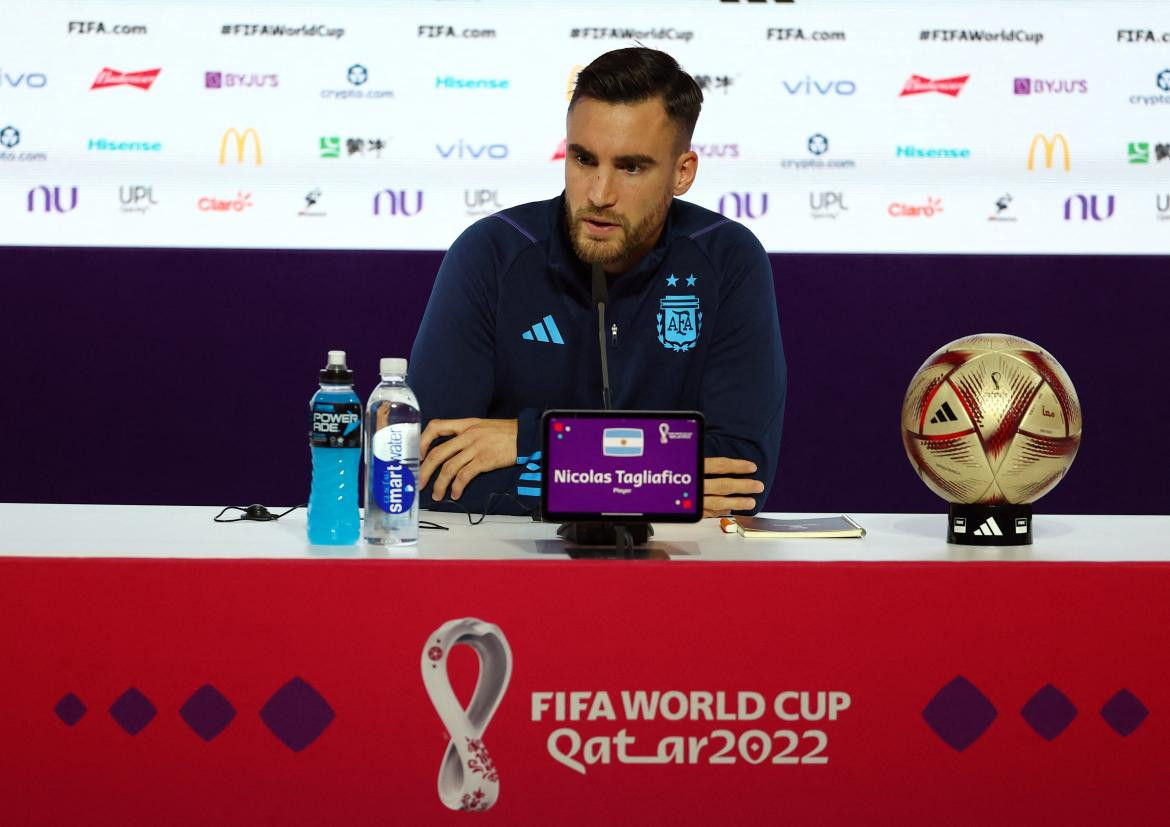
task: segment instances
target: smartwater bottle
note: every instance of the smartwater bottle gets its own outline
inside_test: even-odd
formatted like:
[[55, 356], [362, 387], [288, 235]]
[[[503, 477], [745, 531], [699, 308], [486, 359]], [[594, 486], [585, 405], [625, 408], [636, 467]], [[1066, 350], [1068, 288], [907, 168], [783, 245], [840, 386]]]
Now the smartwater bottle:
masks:
[[366, 496], [364, 537], [368, 543], [382, 545], [411, 545], [417, 543], [419, 527], [417, 479], [419, 464], [420, 415], [417, 399], [406, 383], [407, 360], [402, 358], [382, 358], [380, 362], [381, 381], [371, 395], [366, 410]]
[[311, 415], [310, 445], [313, 465], [311, 490], [308, 506], [308, 539], [312, 545], [346, 545], [356, 543], [360, 536], [360, 519], [358, 503], [362, 423], [362, 404], [353, 387], [353, 372], [346, 367], [345, 351], [329, 351], [327, 365], [319, 374], [320, 387], [310, 401]]

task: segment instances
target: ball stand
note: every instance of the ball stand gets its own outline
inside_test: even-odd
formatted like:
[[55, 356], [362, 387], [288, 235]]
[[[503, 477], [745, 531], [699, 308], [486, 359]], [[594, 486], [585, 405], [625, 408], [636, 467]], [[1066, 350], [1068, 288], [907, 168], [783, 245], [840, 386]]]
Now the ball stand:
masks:
[[949, 544], [983, 546], [1032, 545], [1032, 504], [1000, 504], [996, 505], [949, 503], [947, 540]]

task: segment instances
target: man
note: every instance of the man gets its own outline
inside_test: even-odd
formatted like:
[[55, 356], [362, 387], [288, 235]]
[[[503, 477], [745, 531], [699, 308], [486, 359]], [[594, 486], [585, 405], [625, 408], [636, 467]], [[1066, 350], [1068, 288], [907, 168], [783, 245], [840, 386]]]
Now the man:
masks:
[[568, 109], [565, 190], [558, 198], [508, 209], [475, 223], [453, 243], [442, 263], [411, 356], [410, 380], [426, 423], [420, 442], [420, 489], [429, 486], [429, 507], [450, 507], [452, 499], [471, 511], [519, 511], [515, 504], [538, 505], [541, 467], [539, 424], [546, 408], [603, 408], [597, 314], [591, 294], [591, 264], [603, 264], [608, 282], [606, 346], [614, 409], [700, 410], [706, 415], [704, 516], [757, 511], [764, 503], [776, 469], [786, 390], [786, 375], [769, 260], [757, 239], [742, 225], [676, 198], [691, 189], [699, 159], [689, 146], [703, 97], [695, 81], [666, 53], [642, 47], [609, 51], [580, 72]]

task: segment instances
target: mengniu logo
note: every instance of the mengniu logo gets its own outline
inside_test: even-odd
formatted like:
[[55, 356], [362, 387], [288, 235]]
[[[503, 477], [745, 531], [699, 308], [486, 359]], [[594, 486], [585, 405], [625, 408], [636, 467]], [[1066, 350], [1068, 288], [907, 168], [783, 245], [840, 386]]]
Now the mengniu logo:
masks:
[[1068, 198], [1064, 203], [1064, 221], [1074, 220], [1074, 205], [1079, 205], [1079, 220], [1084, 221], [1092, 220], [1100, 222], [1108, 219], [1114, 215], [1115, 197], [1111, 195], [1105, 196], [1104, 206], [1105, 212], [1101, 214], [1100, 203], [1097, 195], [1086, 196], [1079, 193]]
[[101, 89], [119, 86], [130, 86], [144, 91], [149, 90], [161, 71], [161, 68], [124, 73], [108, 67], [101, 69], [89, 90]]
[[[1138, 141], [1140, 142], [1129, 142], [1127, 147], [1128, 164], [1148, 165], [1151, 161], [1151, 143]], [[1170, 159], [1170, 143], [1156, 143], [1153, 148], [1153, 161], [1158, 162]]]
[[414, 194], [414, 208], [412, 213], [409, 207], [410, 199], [406, 190], [397, 190], [383, 189], [376, 193], [373, 200], [373, 214], [377, 216], [383, 214], [383, 207], [387, 216], [396, 216], [411, 217], [418, 214], [423, 209], [423, 191], [417, 189]]
[[47, 76], [41, 72], [17, 73], [13, 74], [4, 70], [0, 69], [0, 87], [39, 89], [47, 85]]
[[73, 186], [68, 189], [69, 197], [69, 205], [65, 206], [62, 196], [63, 187], [58, 186], [50, 187], [41, 185], [29, 190], [27, 196], [27, 212], [38, 212], [36, 205], [39, 199], [42, 208], [38, 211], [64, 213], [72, 211], [77, 205], [78, 199], [78, 186]]
[[971, 75], [966, 75], [934, 80], [918, 75], [912, 75], [906, 82], [898, 97], [934, 92], [944, 95], [957, 98]]
[[260, 138], [257, 132], [252, 128], [247, 128], [242, 132], [233, 127], [226, 130], [222, 136], [219, 150], [218, 163], [223, 166], [226, 162], [229, 141], [234, 141], [236, 159], [236, 163], [244, 163], [246, 146], [250, 143], [253, 147], [253, 163], [258, 166], [262, 164], [262, 152]]
[[914, 205], [902, 202], [895, 202], [890, 204], [887, 209], [888, 216], [895, 218], [932, 218], [940, 214], [943, 210], [941, 198], [928, 197], [925, 204]]
[[1038, 132], [1032, 139], [1027, 156], [1027, 170], [1033, 172], [1037, 147], [1043, 146], [1044, 152], [1044, 167], [1052, 170], [1055, 151], [1058, 146], [1062, 149], [1063, 168], [1066, 173], [1070, 170], [1070, 151], [1068, 141], [1062, 133], [1055, 133], [1050, 137]]
[[720, 197], [717, 209], [719, 213], [726, 216], [730, 215], [738, 219], [755, 219], [763, 217], [768, 212], [768, 196], [766, 192], [756, 194], [758, 200], [753, 208], [753, 193], [728, 192]]

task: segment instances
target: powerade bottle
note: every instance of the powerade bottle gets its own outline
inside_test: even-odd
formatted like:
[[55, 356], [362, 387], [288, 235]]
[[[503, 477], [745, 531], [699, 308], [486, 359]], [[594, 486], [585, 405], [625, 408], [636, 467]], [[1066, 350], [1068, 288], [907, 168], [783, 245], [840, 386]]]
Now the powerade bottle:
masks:
[[373, 390], [366, 409], [367, 423], [365, 448], [366, 466], [366, 500], [364, 537], [368, 543], [381, 545], [412, 545], [417, 542], [419, 528], [417, 478], [419, 463], [420, 417], [417, 399], [406, 383], [407, 360], [402, 358], [382, 358], [380, 362], [381, 383]]
[[358, 504], [362, 414], [361, 402], [353, 388], [353, 372], [346, 367], [345, 351], [329, 351], [326, 369], [319, 372], [320, 388], [311, 399], [311, 424], [310, 441], [313, 469], [311, 490], [308, 507], [308, 539], [312, 545], [346, 545], [356, 543], [360, 535], [360, 518]]

